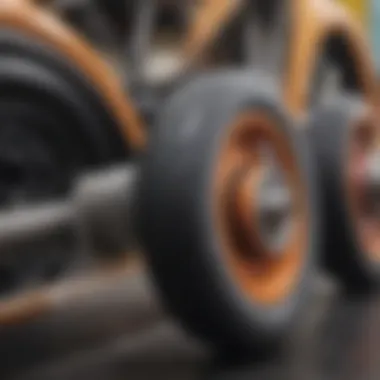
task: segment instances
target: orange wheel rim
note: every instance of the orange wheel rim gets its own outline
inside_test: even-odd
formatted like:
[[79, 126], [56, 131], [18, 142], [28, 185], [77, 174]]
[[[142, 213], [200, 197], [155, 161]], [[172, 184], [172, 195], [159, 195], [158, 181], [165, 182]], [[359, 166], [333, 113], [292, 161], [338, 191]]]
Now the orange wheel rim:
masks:
[[251, 299], [267, 304], [273, 304], [287, 297], [293, 290], [301, 274], [307, 249], [308, 212], [305, 188], [294, 152], [287, 138], [277, 127], [278, 121], [262, 112], [247, 112], [232, 124], [220, 156], [215, 181], [215, 210], [216, 222], [227, 264], [233, 279], [243, 293]]
[[354, 229], [361, 251], [372, 260], [376, 261], [380, 261], [380, 172], [378, 173], [380, 166], [380, 127], [375, 117], [369, 114], [367, 114], [356, 120], [351, 126], [346, 173], [346, 180], [348, 192], [348, 199], [349, 209], [353, 223]]

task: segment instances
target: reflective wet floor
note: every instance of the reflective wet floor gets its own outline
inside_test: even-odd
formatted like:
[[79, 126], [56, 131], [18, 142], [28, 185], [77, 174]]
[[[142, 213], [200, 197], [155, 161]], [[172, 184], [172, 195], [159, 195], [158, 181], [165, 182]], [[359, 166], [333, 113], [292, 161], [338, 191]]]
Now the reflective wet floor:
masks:
[[102, 293], [98, 293], [56, 311], [42, 320], [23, 326], [0, 332], [1, 379], [65, 380], [168, 379], [205, 379], [226, 380], [230, 379], [273, 380], [283, 379], [300, 380], [376, 380], [380, 378], [380, 297], [369, 298], [346, 296], [333, 283], [322, 277], [315, 280], [315, 293], [305, 311], [303, 317], [283, 349], [268, 359], [249, 358], [239, 362], [226, 358], [217, 358], [203, 346], [184, 333], [162, 310], [146, 278], [137, 276], [111, 286]]

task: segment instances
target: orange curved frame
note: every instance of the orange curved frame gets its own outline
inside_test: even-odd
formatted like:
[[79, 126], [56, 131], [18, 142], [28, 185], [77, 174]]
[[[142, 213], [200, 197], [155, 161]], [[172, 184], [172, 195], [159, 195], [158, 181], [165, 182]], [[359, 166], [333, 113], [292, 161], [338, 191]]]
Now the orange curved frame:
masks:
[[113, 72], [93, 49], [75, 33], [50, 12], [42, 7], [38, 6], [36, 0], [0, 0], [0, 25], [12, 28], [25, 32], [29, 35], [35, 36], [60, 51], [75, 64], [94, 87], [118, 122], [122, 133], [132, 148], [139, 151], [145, 144], [145, 135], [142, 123], [132, 103], [126, 96], [121, 86], [120, 81]]
[[[362, 92], [370, 104], [378, 105], [375, 67], [370, 52], [370, 47], [361, 24], [345, 6], [340, 3], [329, 0], [288, 0], [290, 9], [291, 23], [290, 42], [283, 89], [285, 102], [291, 112], [298, 117], [304, 116], [308, 109], [308, 96], [316, 63], [326, 41], [335, 34], [343, 37], [350, 49], [360, 81]], [[108, 103], [121, 123], [125, 136], [133, 146], [140, 148], [144, 146], [146, 138], [141, 121], [130, 100], [123, 94], [117, 79], [91, 48], [47, 11], [35, 5], [48, 2], [50, 0], [2, 0], [3, 4], [0, 7], [0, 23], [7, 23], [39, 36], [70, 56], [91, 80]], [[243, 11], [246, 0], [204, 0], [197, 5], [189, 27], [182, 43], [183, 53], [189, 65], [201, 61], [209, 46], [217, 43], [221, 32]]]
[[333, 35], [338, 35], [343, 37], [349, 48], [360, 80], [360, 87], [368, 105], [376, 106], [378, 102], [377, 80], [375, 66], [371, 54], [369, 43], [359, 20], [356, 20], [352, 14], [344, 5], [327, 0], [312, 1], [308, 0], [291, 0], [294, 21], [292, 33], [288, 68], [285, 86], [285, 97], [291, 110], [297, 113], [301, 113], [307, 108], [307, 95], [310, 85], [310, 79], [314, 70], [314, 66], [325, 42]]
[[[355, 60], [355, 65], [360, 78], [362, 92], [371, 104], [377, 104], [377, 92], [375, 67], [372, 61], [369, 44], [359, 21], [354, 19], [352, 14], [341, 4], [328, 0], [289, 0], [291, 23], [290, 43], [287, 66], [284, 81], [284, 98], [287, 105], [294, 115], [301, 116], [307, 112], [308, 96], [311, 84], [311, 80], [318, 56], [329, 37], [339, 34], [347, 43]], [[223, 29], [242, 10], [246, 0], [204, 0], [200, 4], [188, 33], [185, 44], [185, 53], [189, 62], [197, 59], [204, 53], [206, 48], [216, 42], [219, 34]]]

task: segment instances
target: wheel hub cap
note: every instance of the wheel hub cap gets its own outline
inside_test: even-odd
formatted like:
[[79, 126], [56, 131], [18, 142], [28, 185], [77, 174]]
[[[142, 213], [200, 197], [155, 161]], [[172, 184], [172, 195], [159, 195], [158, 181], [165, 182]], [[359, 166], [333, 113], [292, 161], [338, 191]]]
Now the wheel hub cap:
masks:
[[259, 188], [257, 215], [254, 215], [254, 218], [258, 218], [259, 233], [267, 252], [275, 256], [273, 258], [280, 257], [283, 253], [283, 248], [286, 244], [291, 234], [292, 206], [291, 193], [286, 183], [283, 175], [279, 167], [273, 167], [268, 170]]

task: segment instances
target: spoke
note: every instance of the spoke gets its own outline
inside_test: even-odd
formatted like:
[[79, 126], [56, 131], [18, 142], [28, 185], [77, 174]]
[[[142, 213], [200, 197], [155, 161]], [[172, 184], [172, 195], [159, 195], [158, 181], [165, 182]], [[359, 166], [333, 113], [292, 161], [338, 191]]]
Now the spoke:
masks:
[[144, 65], [148, 57], [150, 45], [152, 40], [152, 35], [154, 31], [154, 22], [157, 11], [157, 0], [141, 0], [136, 4], [134, 24], [132, 28], [132, 32], [131, 41], [127, 41], [126, 51], [126, 55], [130, 60], [130, 77], [138, 80], [136, 81], [141, 81], [143, 75]]
[[91, 1], [84, 4], [82, 9], [84, 14], [84, 20], [85, 26], [89, 31], [91, 38], [95, 39], [99, 44], [109, 52], [114, 53], [118, 52], [117, 36], [116, 32], [113, 30], [113, 26], [105, 16], [103, 10], [99, 9], [98, 5], [95, 1]]
[[246, 15], [244, 20], [243, 39], [245, 58], [246, 61], [249, 66], [259, 67], [263, 67], [265, 60], [264, 61], [265, 51], [264, 47], [265, 45], [265, 37], [261, 21], [257, 12], [252, 7], [248, 7]]
[[267, 71], [276, 76], [281, 76], [284, 65], [285, 54], [287, 49], [286, 39], [288, 35], [287, 31], [289, 24], [288, 6], [286, 2], [279, 2], [269, 11], [271, 12], [269, 20], [263, 20], [262, 14], [257, 10], [255, 6], [248, 6], [244, 18], [243, 40], [245, 56], [245, 60], [249, 66], [259, 67]]
[[271, 26], [268, 31], [268, 38], [266, 44], [268, 47], [267, 60], [266, 64], [270, 69], [271, 72], [281, 75], [284, 65], [284, 61], [287, 48], [286, 40], [288, 33], [287, 33], [289, 25], [289, 18], [287, 6], [286, 1], [281, 1], [278, 6], [276, 6], [274, 10], [273, 21], [271, 22]]

